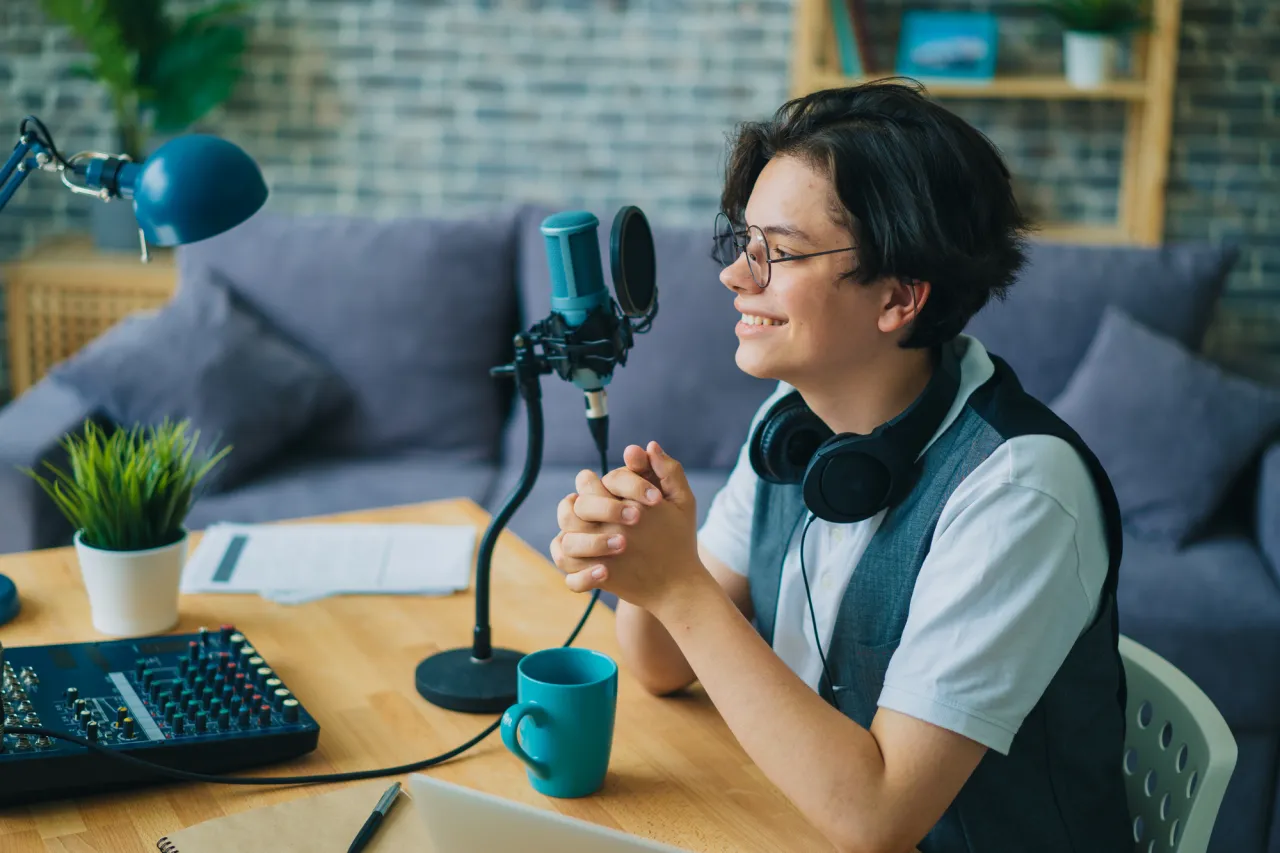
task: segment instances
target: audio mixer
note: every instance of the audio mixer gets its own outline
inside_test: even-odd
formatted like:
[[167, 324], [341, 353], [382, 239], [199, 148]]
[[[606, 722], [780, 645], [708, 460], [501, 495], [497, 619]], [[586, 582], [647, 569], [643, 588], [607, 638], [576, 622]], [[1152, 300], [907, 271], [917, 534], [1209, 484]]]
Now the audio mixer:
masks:
[[0, 649], [3, 677], [0, 740], [0, 804], [25, 803], [128, 787], [166, 779], [162, 774], [64, 740], [5, 732], [14, 727], [35, 727], [75, 735], [115, 752], [126, 753], [164, 766], [200, 773], [217, 773], [286, 760], [316, 749], [320, 727], [253, 646], [234, 626], [222, 625], [220, 630], [113, 641]]

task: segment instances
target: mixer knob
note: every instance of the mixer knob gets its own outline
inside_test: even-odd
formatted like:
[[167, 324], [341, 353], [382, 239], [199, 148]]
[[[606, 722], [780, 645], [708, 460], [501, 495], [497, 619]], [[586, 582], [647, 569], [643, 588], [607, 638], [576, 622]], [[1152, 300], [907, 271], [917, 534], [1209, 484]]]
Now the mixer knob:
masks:
[[17, 704], [17, 711], [20, 713], [29, 713], [33, 711], [33, 706], [25, 698]]
[[93, 720], [89, 720], [85, 728], [86, 739], [91, 742], [96, 742], [98, 739], [98, 726], [97, 722]]
[[32, 749], [32, 745], [27, 735], [18, 735], [16, 738], [15, 748], [20, 751], [24, 751]]
[[116, 726], [120, 727], [128, 716], [128, 709], [123, 706], [117, 708], [116, 717]]
[[77, 715], [86, 709], [86, 700], [78, 698], [73, 701], [73, 710]]
[[255, 670], [259, 667], [263, 666], [265, 662], [261, 657], [256, 655], [256, 654], [248, 658], [248, 660], [244, 662], [243, 666], [247, 667], [250, 669]]
[[230, 656], [228, 652], [221, 652], [217, 659], [217, 668], [219, 672], [225, 672], [228, 666], [231, 662]]
[[257, 655], [254, 648], [246, 643], [239, 649], [238, 658], [238, 662], [242, 668], [243, 667], [247, 666], [250, 659]]
[[226, 703], [233, 713], [238, 712], [242, 702], [241, 696], [233, 694], [229, 700]]
[[208, 717], [204, 711], [199, 711], [196, 715], [194, 721], [196, 732], [201, 733], [205, 732], [207, 728], [207, 721]]
[[135, 663], [135, 675], [138, 680], [143, 678], [147, 668], [147, 663], [145, 659], [137, 659]]
[[182, 682], [176, 680], [171, 683], [170, 691], [170, 695], [175, 701], [183, 694], [184, 687]]
[[190, 663], [196, 662], [200, 656], [200, 645], [195, 641], [188, 641], [188, 653], [187, 657]]
[[236, 632], [231, 634], [229, 638], [228, 643], [233, 653], [238, 654], [239, 650], [245, 643], [245, 637], [240, 633]]
[[262, 704], [258, 710], [258, 721], [261, 726], [265, 727], [271, 725], [271, 707], [266, 704]]
[[215, 691], [216, 692], [220, 693], [225, 686], [226, 682], [226, 678], [223, 674], [219, 673], [214, 678], [212, 682], [212, 686]]
[[217, 724], [220, 731], [227, 731], [230, 727], [231, 717], [230, 713], [226, 708], [222, 708], [217, 715]]
[[79, 716], [79, 720], [81, 728], [86, 730], [90, 724], [94, 724], [97, 722], [92, 720], [92, 713], [86, 709], [80, 712]]
[[150, 689], [150, 695], [152, 702], [159, 702], [160, 698], [165, 692], [163, 683], [157, 680], [152, 682]]
[[223, 644], [229, 643], [232, 635], [236, 633], [234, 625], [225, 623], [220, 626], [220, 639]]
[[191, 682], [191, 689], [197, 696], [201, 695], [207, 683], [203, 676], [198, 676]]
[[272, 688], [280, 685], [271, 683], [274, 681], [278, 682], [278, 679], [274, 679], [272, 670], [268, 667], [263, 666], [256, 669], [255, 674], [255, 681], [261, 682], [265, 681], [267, 687]]
[[299, 705], [296, 699], [289, 698], [282, 701], [282, 709], [283, 717], [286, 722], [297, 722], [299, 715]]
[[230, 686], [225, 686], [221, 698], [223, 704], [228, 704], [236, 695], [233, 688]]
[[282, 708], [285, 701], [290, 698], [291, 694], [289, 690], [284, 688], [278, 688], [272, 693], [274, 703], [277, 708]]
[[65, 697], [67, 704], [74, 705], [78, 698], [78, 688], [74, 687], [67, 688]]
[[184, 675], [183, 681], [188, 686], [192, 686], [197, 678], [199, 677], [199, 671], [195, 666], [191, 666]]
[[200, 700], [203, 707], [208, 708], [215, 695], [214, 690], [210, 687], [205, 687], [201, 692], [201, 696]]
[[47, 736], [41, 735], [35, 741], [37, 748], [43, 749], [52, 747], [54, 742]]
[[248, 706], [241, 706], [237, 713], [237, 719], [238, 725], [242, 728], [247, 728], [250, 723], [250, 710]]
[[191, 690], [184, 688], [180, 694], [179, 703], [179, 708], [184, 713], [194, 700], [194, 695]]
[[172, 726], [175, 734], [180, 735], [184, 733], [185, 725], [185, 718], [181, 716], [176, 716], [173, 721]]
[[202, 649], [208, 646], [209, 642], [209, 630], [204, 626], [199, 627], [199, 644]]
[[186, 716], [188, 720], [193, 721], [198, 713], [202, 712], [199, 702], [193, 697], [186, 709]]
[[167, 723], [172, 723], [178, 712], [178, 708], [177, 704], [171, 701], [166, 703], [164, 709], [164, 721]]
[[143, 670], [142, 679], [142, 684], [144, 688], [149, 688], [155, 680], [155, 675], [154, 671], [150, 669]]
[[10, 715], [4, 716], [4, 727], [9, 728], [20, 726], [21, 722], [20, 718]]
[[133, 717], [126, 716], [123, 721], [121, 729], [123, 738], [132, 739], [135, 735], [135, 725]]
[[178, 663], [178, 669], [179, 675], [185, 677], [190, 666], [190, 660], [186, 658], [181, 658]]

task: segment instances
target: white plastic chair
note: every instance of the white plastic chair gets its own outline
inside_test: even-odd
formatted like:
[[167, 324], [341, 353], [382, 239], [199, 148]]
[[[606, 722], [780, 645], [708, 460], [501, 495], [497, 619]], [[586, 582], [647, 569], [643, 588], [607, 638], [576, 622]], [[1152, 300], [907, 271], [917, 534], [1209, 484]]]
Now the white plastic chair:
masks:
[[1202, 853], [1206, 851], [1221, 801], [1237, 760], [1237, 744], [1222, 715], [1204, 693], [1186, 675], [1162, 657], [1122, 634], [1118, 645], [1127, 676], [1126, 736], [1123, 769], [1136, 852], [1143, 853]]

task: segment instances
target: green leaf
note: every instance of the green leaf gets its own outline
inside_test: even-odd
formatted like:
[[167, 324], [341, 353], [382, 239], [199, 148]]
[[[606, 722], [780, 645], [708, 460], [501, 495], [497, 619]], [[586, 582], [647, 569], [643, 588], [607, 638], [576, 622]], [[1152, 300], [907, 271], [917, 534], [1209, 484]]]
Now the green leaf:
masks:
[[157, 61], [153, 77], [156, 95], [148, 104], [156, 109], [155, 123], [158, 129], [179, 130], [197, 121], [228, 98], [241, 78], [240, 62], [245, 48], [245, 34], [241, 30], [226, 26], [211, 26], [190, 32], [183, 29], [165, 49]]
[[83, 542], [94, 547], [119, 550], [139, 550], [170, 544], [178, 539], [196, 489], [215, 464], [230, 452], [230, 446], [214, 452], [200, 447], [200, 433], [191, 431], [189, 421], [166, 421], [155, 427], [108, 428], [87, 420], [80, 432], [67, 434], [60, 442], [67, 452], [69, 472], [46, 461], [43, 467], [53, 474], [51, 478], [26, 467], [18, 469], [34, 479], [58, 509], [82, 535]]

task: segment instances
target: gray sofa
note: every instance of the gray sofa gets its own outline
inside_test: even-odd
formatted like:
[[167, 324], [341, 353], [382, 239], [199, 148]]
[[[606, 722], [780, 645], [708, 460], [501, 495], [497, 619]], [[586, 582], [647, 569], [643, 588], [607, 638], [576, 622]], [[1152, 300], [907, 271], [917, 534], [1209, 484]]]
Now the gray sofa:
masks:
[[[496, 510], [515, 483], [524, 458], [526, 420], [509, 384], [487, 372], [508, 360], [511, 336], [549, 312], [548, 272], [538, 225], [551, 210], [526, 205], [467, 220], [295, 218], [263, 213], [229, 233], [179, 250], [180, 287], [171, 309], [117, 327], [0, 412], [0, 552], [64, 545], [71, 533], [36, 487], [15, 468], [58, 457], [57, 439], [89, 417], [111, 420], [126, 411], [206, 418], [245, 454], [235, 479], [212, 483], [189, 518], [194, 529], [218, 520], [262, 521], [464, 495]], [[1173, 661], [1201, 685], [1222, 710], [1240, 743], [1239, 764], [1218, 818], [1213, 850], [1280, 852], [1280, 485], [1280, 445], [1273, 436], [1241, 450], [1247, 457], [1190, 541], [1171, 543], [1127, 535], [1120, 585], [1121, 630]], [[611, 461], [616, 465], [623, 445], [658, 439], [688, 469], [702, 515], [736, 459], [751, 416], [773, 385], [746, 376], [734, 366], [734, 311], [711, 257], [708, 229], [656, 228], [660, 313], [611, 384]], [[1185, 245], [1158, 250], [1035, 244], [1030, 265], [1006, 301], [988, 306], [967, 329], [1013, 366], [1028, 389], [1048, 403], [1062, 394], [1088, 353], [1108, 303], [1191, 351], [1198, 349], [1234, 253], [1229, 249]], [[546, 439], [542, 476], [509, 527], [543, 552], [555, 531], [554, 508], [580, 469], [598, 465], [576, 389], [552, 376], [542, 378]], [[293, 353], [290, 370], [257, 366], [252, 323]], [[195, 308], [211, 291], [232, 294], [239, 338], [226, 331], [232, 321]], [[600, 211], [602, 255], [613, 211]], [[178, 324], [162, 335], [157, 324]]]

